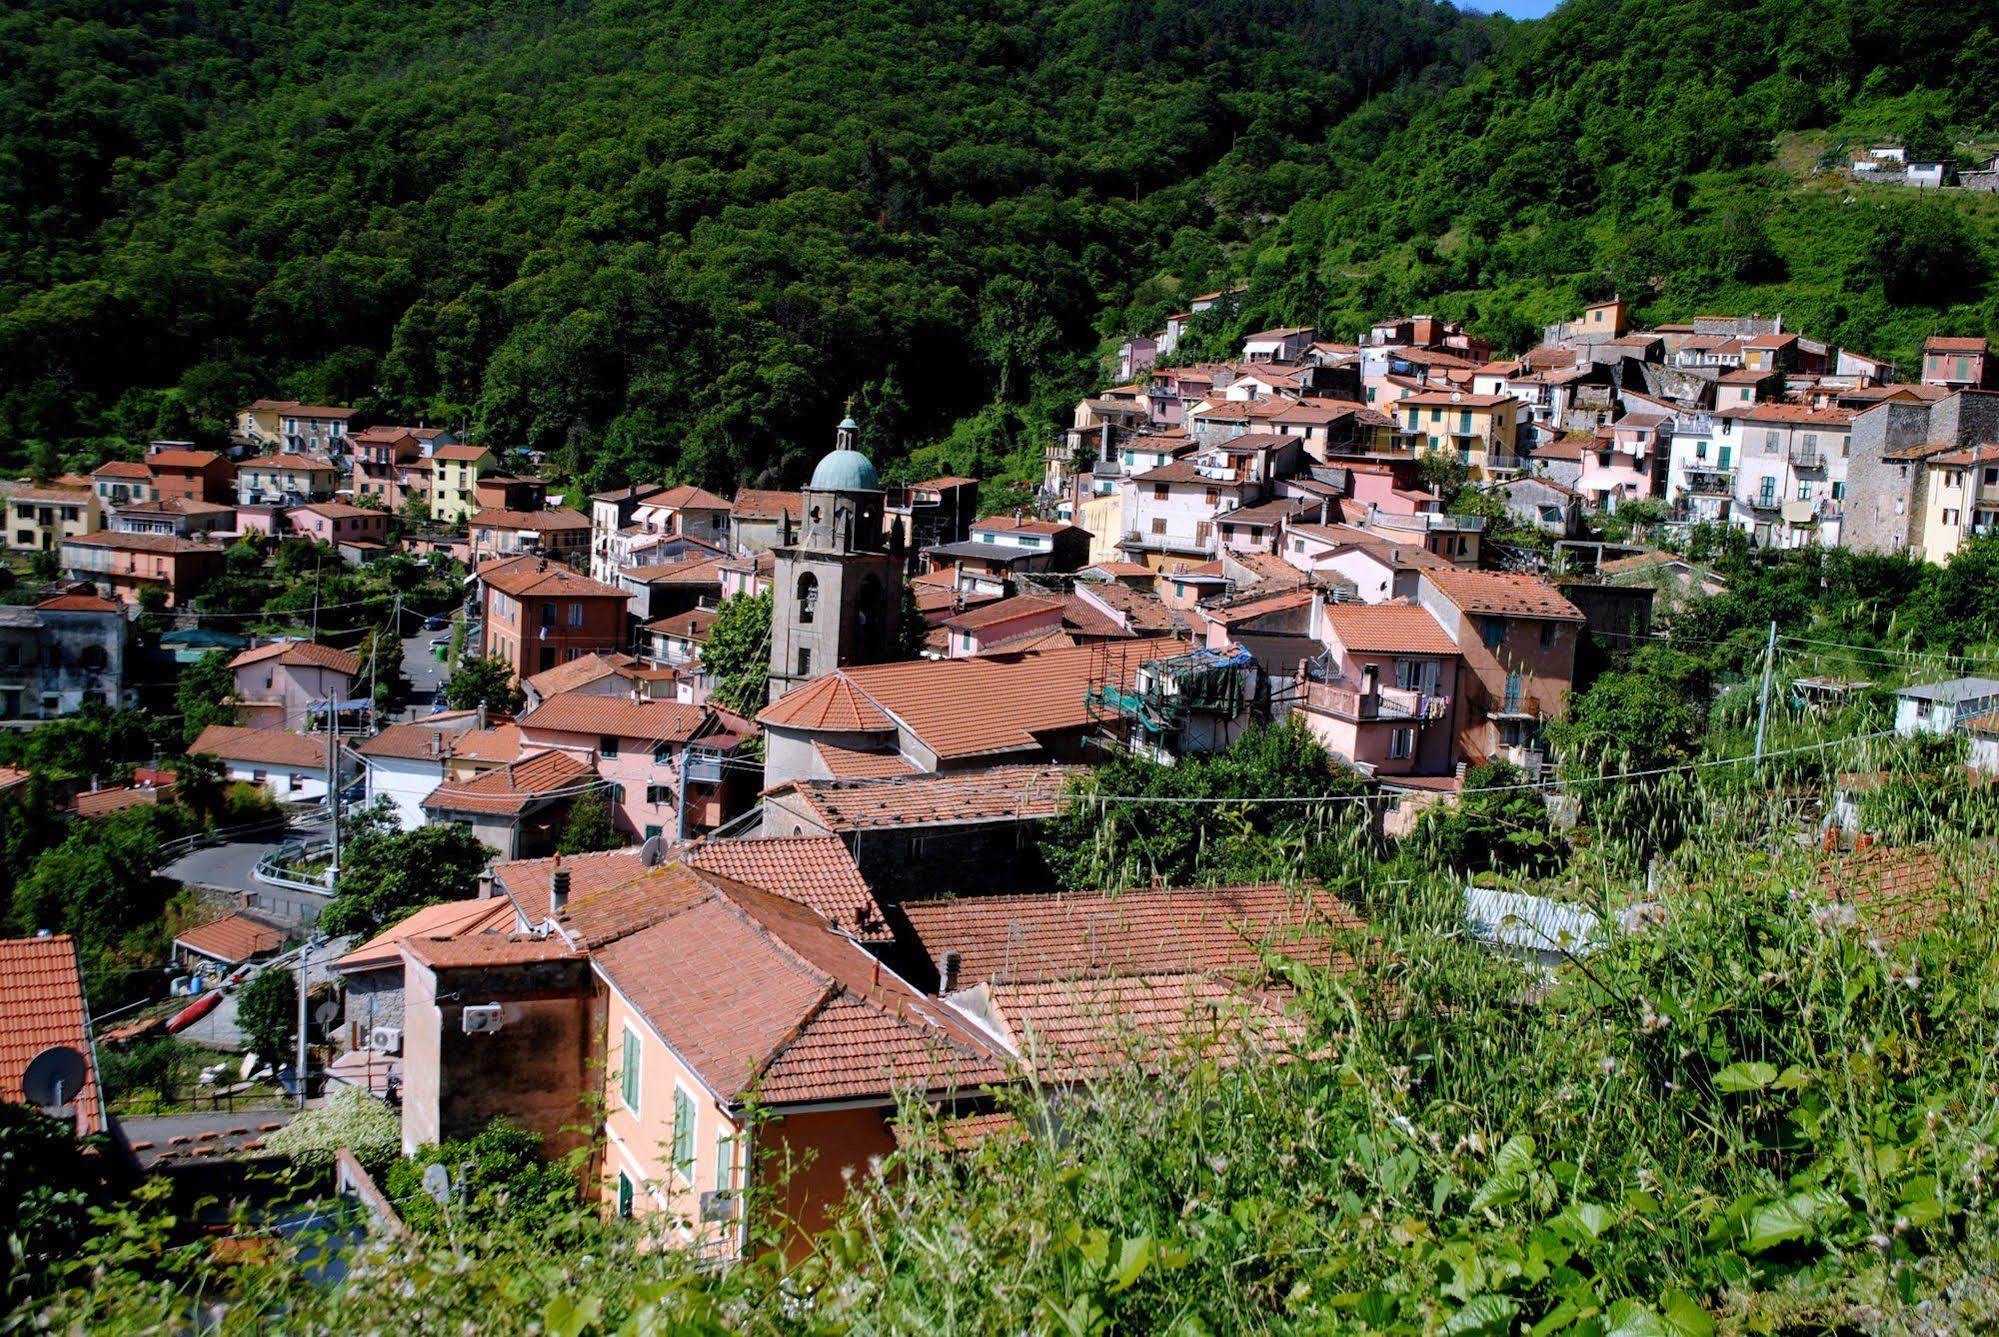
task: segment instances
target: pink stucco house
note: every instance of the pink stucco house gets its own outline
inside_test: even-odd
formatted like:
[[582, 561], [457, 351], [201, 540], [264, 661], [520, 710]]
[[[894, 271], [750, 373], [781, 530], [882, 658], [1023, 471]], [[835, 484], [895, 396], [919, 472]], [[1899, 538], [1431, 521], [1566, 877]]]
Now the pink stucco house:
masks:
[[1452, 775], [1458, 762], [1455, 720], [1461, 697], [1459, 677], [1463, 662], [1458, 646], [1428, 610], [1412, 602], [1398, 601], [1380, 604], [1342, 603], [1320, 605], [1316, 637], [1327, 648], [1330, 669], [1321, 680], [1308, 681], [1296, 711], [1310, 732], [1335, 756], [1382, 777]]
[[307, 641], [283, 640], [245, 650], [232, 661], [239, 726], [258, 728], [302, 730], [310, 728], [310, 708], [319, 703], [352, 699], [363, 665], [360, 655]]
[[[698, 739], [705, 749], [728, 751], [739, 741], [715, 710], [676, 702], [574, 692], [548, 698], [518, 720], [524, 744], [558, 748], [588, 760], [608, 789], [616, 827], [638, 840], [660, 835], [679, 838], [681, 752]], [[711, 828], [723, 821], [723, 791], [729, 771], [709, 765], [690, 772], [685, 812], [687, 834]]]

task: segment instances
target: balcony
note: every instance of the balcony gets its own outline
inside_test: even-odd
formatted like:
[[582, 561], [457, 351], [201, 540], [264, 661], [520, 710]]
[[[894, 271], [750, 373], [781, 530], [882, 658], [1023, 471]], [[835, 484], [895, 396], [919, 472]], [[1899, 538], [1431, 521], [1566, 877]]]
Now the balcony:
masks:
[[1307, 684], [1305, 705], [1343, 718], [1362, 722], [1385, 721], [1428, 723], [1447, 718], [1450, 706], [1450, 697], [1429, 695], [1410, 689], [1379, 687], [1370, 692], [1348, 682], [1326, 683], [1312, 682]]
[[1189, 536], [1135, 531], [1127, 531], [1118, 548], [1128, 551], [1147, 551], [1205, 557], [1213, 555], [1213, 538], [1199, 539]]
[[1734, 481], [1734, 469], [1699, 467], [1689, 467], [1686, 473], [1686, 490], [1692, 494], [1708, 496], [1727, 496], [1732, 494]]
[[1812, 470], [1823, 469], [1826, 464], [1825, 456], [1818, 448], [1795, 445], [1790, 448], [1788, 455], [1790, 464], [1795, 468], [1803, 470]]
[[1513, 690], [1504, 693], [1488, 705], [1487, 717], [1494, 720], [1538, 721], [1547, 717], [1541, 704], [1535, 696], [1522, 690]]
[[1486, 522], [1483, 517], [1430, 512], [1403, 515], [1385, 512], [1375, 508], [1370, 513], [1366, 522], [1368, 527], [1417, 533], [1456, 532], [1476, 533], [1484, 530]]
[[1521, 456], [1495, 454], [1486, 456], [1484, 467], [1489, 473], [1519, 473], [1525, 466], [1525, 461]]

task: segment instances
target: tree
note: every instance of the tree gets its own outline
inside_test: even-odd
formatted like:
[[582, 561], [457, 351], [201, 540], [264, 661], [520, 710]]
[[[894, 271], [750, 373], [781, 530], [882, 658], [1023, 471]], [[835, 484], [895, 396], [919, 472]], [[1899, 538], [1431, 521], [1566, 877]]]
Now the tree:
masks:
[[1048, 314], [1043, 290], [1021, 279], [1004, 274], [989, 281], [980, 295], [978, 324], [974, 336], [975, 346], [997, 375], [997, 398], [1003, 401], [1012, 398], [1017, 384], [1039, 366], [1046, 351], [1059, 337], [1059, 328]]
[[89, 1155], [71, 1126], [20, 1103], [0, 1103], [0, 1224], [0, 1302], [12, 1308], [47, 1283], [50, 1273], [76, 1258], [91, 1228], [90, 1209], [101, 1187], [98, 1174], [101, 1157]]
[[531, 1230], [546, 1231], [578, 1218], [581, 1211], [574, 1170], [564, 1163], [547, 1159], [541, 1136], [497, 1118], [471, 1138], [424, 1145], [407, 1159], [396, 1159], [389, 1167], [384, 1191], [401, 1206], [406, 1223], [421, 1231], [444, 1229], [443, 1209], [422, 1192], [422, 1175], [432, 1165], [444, 1165], [450, 1172], [464, 1210], [459, 1225], [485, 1226], [501, 1219], [524, 1223]]
[[326, 934], [370, 936], [427, 904], [472, 897], [479, 877], [493, 853], [466, 829], [454, 824], [425, 825], [406, 832], [398, 829], [393, 809], [385, 803], [361, 812], [350, 834], [332, 899], [320, 915], [319, 926]]
[[237, 1023], [253, 1053], [275, 1067], [292, 1059], [298, 1033], [297, 1026], [298, 997], [296, 977], [290, 967], [273, 965], [262, 969], [244, 987], [237, 1002]]
[[228, 650], [216, 649], [205, 654], [198, 660], [182, 669], [175, 693], [175, 711], [181, 716], [183, 742], [190, 744], [210, 725], [234, 723], [236, 681], [230, 668], [231, 656]]
[[1451, 869], [1463, 873], [1493, 871], [1539, 876], [1560, 864], [1561, 846], [1554, 836], [1545, 803], [1539, 793], [1526, 787], [1526, 775], [1506, 762], [1487, 762], [1469, 769], [1457, 799], [1425, 808], [1402, 851], [1419, 867]]
[[615, 828], [611, 808], [600, 789], [591, 789], [577, 796], [572, 803], [558, 843], [558, 853], [569, 855], [614, 849], [623, 844]]
[[703, 672], [710, 682], [710, 699], [742, 716], [754, 716], [767, 703], [773, 607], [773, 596], [768, 589], [754, 596], [738, 595], [722, 602], [700, 654]]
[[1866, 261], [1887, 300], [1897, 304], [1941, 304], [1956, 300], [1984, 273], [1977, 246], [1958, 211], [1947, 202], [1897, 200], [1878, 215]]
[[525, 695], [514, 679], [512, 667], [502, 658], [473, 656], [464, 659], [442, 685], [447, 703], [454, 710], [486, 709], [490, 713], [511, 715], [518, 712], [525, 703]]

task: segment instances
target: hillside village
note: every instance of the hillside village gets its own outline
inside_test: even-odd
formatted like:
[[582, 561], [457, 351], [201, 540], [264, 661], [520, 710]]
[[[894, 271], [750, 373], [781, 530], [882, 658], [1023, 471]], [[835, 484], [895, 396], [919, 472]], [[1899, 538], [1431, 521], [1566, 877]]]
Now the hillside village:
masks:
[[[904, 1145], [898, 1100], [927, 1102], [966, 1146], [1014, 1123], [993, 1093], [1023, 1080], [1060, 1087], [1108, 1070], [1135, 1029], [1147, 1053], [1199, 1042], [1202, 1008], [1244, 1006], [1253, 1041], [1297, 1038], [1282, 988], [1259, 974], [1257, 944], [1280, 937], [1306, 962], [1340, 960], [1365, 919], [1331, 891], [1264, 884], [1061, 888], [1030, 852], [1110, 758], [1189, 766], [1279, 724], [1321, 748], [1372, 839], [1393, 842], [1477, 794], [1474, 772], [1555, 794], [1552, 732], [1594, 673], [1726, 582], [1683, 554], [1690, 539], [1736, 531], [1751, 550], [1842, 547], [1945, 565], [1999, 521], [1999, 369], [1983, 339], [1936, 336], [1905, 371], [1756, 314], [1640, 330], [1618, 300], [1590, 306], [1528, 350], [1502, 351], [1435, 316], [1383, 320], [1352, 345], [1297, 327], [1250, 333], [1232, 361], [1175, 362], [1190, 327], [1240, 298], [1223, 290], [1117, 349], [1116, 383], [1078, 402], [1029, 503], [992, 511], [969, 476], [884, 484], [851, 414], [796, 490], [711, 491], [656, 481], [568, 496], [528, 460], [430, 426], [359, 425], [351, 409], [261, 399], [243, 410], [226, 451], [157, 441], [141, 457], [6, 490], [6, 544], [40, 586], [5, 610], [0, 716], [24, 729], [93, 707], [156, 705], [190, 663], [227, 664], [218, 716], [174, 756], [62, 796], [70, 823], [175, 801], [182, 770], [261, 792], [292, 834], [237, 885], [209, 886], [172, 937], [172, 990], [93, 1018], [68, 937], [0, 943], [24, 973], [0, 998], [0, 1082], [19, 1099], [29, 1059], [64, 1046], [89, 1058], [64, 1110], [149, 1172], [193, 1177], [270, 1154], [253, 1121], [222, 1114], [205, 1134], [122, 1135], [96, 1066], [105, 1052], [186, 1032], [264, 973], [297, 972], [323, 1002], [294, 1062], [252, 1056], [237, 1087], [272, 1080], [318, 1109], [344, 1089], [392, 1113], [404, 1155], [506, 1122], [583, 1159], [582, 1196], [715, 1260], [745, 1251], [754, 1166], [788, 1155], [808, 1164], [764, 1207], [796, 1252], [839, 1212], [851, 1171]], [[443, 598], [395, 587], [391, 636], [262, 634], [205, 602], [212, 591], [303, 542], [322, 571], [421, 570]], [[481, 852], [475, 887], [345, 935], [314, 930], [343, 885], [342, 843], [439, 828], [470, 835]], [[1973, 772], [1999, 772], [1999, 683], [1973, 674], [1903, 688], [1897, 732], [1959, 739]], [[1900, 875], [1862, 840], [1828, 894], [1860, 900]], [[383, 648], [434, 669], [425, 699], [385, 709]], [[1828, 818], [1827, 849], [1851, 848], [1858, 821]], [[456, 675], [486, 676], [478, 701], [451, 705]], [[1798, 699], [1866, 685], [1799, 679]], [[571, 843], [585, 809], [602, 825], [583, 850]]]

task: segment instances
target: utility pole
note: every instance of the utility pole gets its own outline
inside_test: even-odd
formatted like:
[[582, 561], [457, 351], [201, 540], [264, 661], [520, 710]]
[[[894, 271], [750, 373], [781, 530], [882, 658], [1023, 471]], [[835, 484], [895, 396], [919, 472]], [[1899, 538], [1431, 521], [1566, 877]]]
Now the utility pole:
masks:
[[1773, 618], [1769, 627], [1765, 661], [1759, 694], [1758, 718], [1755, 742], [1755, 757], [1759, 762], [1764, 755], [1769, 703], [1774, 666], [1774, 656], [1777, 632], [1777, 623]]
[[304, 1110], [306, 1097], [307, 1041], [307, 1003], [309, 976], [309, 958], [313, 940], [309, 937], [300, 947], [297, 992], [297, 1041], [295, 1075], [297, 1109]]
[[329, 879], [338, 878], [340, 851], [339, 811], [340, 807], [338, 752], [338, 702], [330, 698], [326, 701], [328, 718], [327, 765], [328, 798], [331, 828], [331, 856]]
[[676, 788], [676, 808], [675, 843], [679, 844], [686, 839], [686, 806], [687, 762], [691, 743], [684, 743], [677, 757], [678, 767], [678, 782]]

